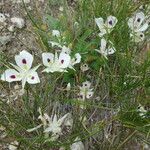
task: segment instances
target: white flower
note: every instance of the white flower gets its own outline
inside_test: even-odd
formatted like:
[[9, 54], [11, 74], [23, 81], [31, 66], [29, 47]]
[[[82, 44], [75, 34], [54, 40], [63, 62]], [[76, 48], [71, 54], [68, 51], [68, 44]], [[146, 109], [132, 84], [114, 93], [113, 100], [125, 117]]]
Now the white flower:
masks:
[[89, 70], [89, 67], [87, 63], [83, 63], [85, 64], [82, 64], [80, 68], [82, 72], [86, 72], [85, 71]]
[[105, 39], [103, 38], [102, 37], [101, 42], [100, 50], [95, 49], [95, 50], [105, 57], [107, 59], [108, 59], [107, 56], [108, 55], [114, 54], [116, 50], [113, 46], [112, 42], [110, 40], [109, 43], [110, 44], [107, 48], [107, 43]]
[[[62, 136], [62, 126], [61, 128], [62, 124], [67, 125], [68, 125], [68, 119], [67, 119], [71, 114], [68, 113], [66, 114], [62, 117], [59, 119], [57, 119], [57, 115], [55, 114], [53, 118], [51, 117], [52, 118], [49, 117], [47, 118], [49, 122], [48, 127], [43, 131], [46, 133], [52, 133], [51, 140], [56, 140], [61, 134]], [[71, 120], [73, 119], [71, 118], [70, 118]], [[69, 124], [70, 125], [73, 123]]]
[[58, 30], [52, 30], [52, 35], [58, 37], [60, 37], [60, 31]]
[[14, 17], [10, 19], [12, 20], [11, 21], [14, 25], [15, 26], [18, 28], [20, 28], [20, 29], [24, 27], [25, 26], [25, 22], [24, 19], [18, 17]]
[[133, 17], [128, 20], [128, 25], [131, 30], [130, 38], [131, 36], [135, 42], [139, 42], [144, 40], [145, 36], [143, 32], [147, 30], [148, 26], [148, 22], [146, 22], [146, 18], [143, 12], [138, 12], [140, 13], [136, 13]]
[[4, 23], [6, 20], [6, 18], [4, 14], [0, 13], [0, 22]]
[[[78, 53], [77, 52], [71, 60], [69, 67], [70, 69], [74, 69], [73, 66], [81, 62], [81, 55]], [[69, 47], [63, 46], [62, 49], [61, 53], [62, 52], [63, 53], [70, 54], [71, 53], [71, 49]]]
[[55, 55], [51, 53], [44, 53], [42, 54], [42, 58], [44, 66], [48, 67], [42, 71], [44, 72], [48, 72], [46, 73], [53, 72], [51, 73], [56, 72], [67, 72], [66, 70], [69, 66], [71, 59], [71, 58], [68, 54], [62, 53], [61, 52], [58, 59], [58, 55], [56, 51]]
[[33, 56], [28, 52], [24, 50], [23, 51], [19, 53], [21, 54], [15, 56], [15, 60], [17, 65], [11, 64], [15, 69], [8, 69], [2, 74], [1, 79], [1, 80], [9, 82], [18, 81], [22, 81], [22, 87], [24, 90], [24, 87], [27, 81], [30, 84], [36, 84], [40, 82], [38, 75], [36, 71], [38, 69], [39, 65], [35, 67], [32, 70], [31, 68], [33, 60]]
[[[65, 46], [66, 45], [62, 46], [60, 46], [62, 45], [56, 42], [50, 41], [49, 42], [52, 46], [52, 47], [56, 46], [60, 48], [61, 48], [61, 53], [64, 53], [70, 55], [71, 51], [71, 49], [70, 48]], [[73, 68], [74, 65], [80, 63], [81, 59], [81, 55], [78, 53], [74, 54], [76, 55], [70, 60], [69, 68], [72, 69], [76, 70]]]
[[113, 29], [117, 23], [118, 21], [116, 17], [112, 16], [108, 16], [104, 24], [104, 19], [100, 17], [101, 18], [95, 18], [95, 21], [97, 25], [98, 26], [100, 31], [99, 36], [101, 37], [105, 35], [106, 33], [110, 33]]
[[145, 109], [140, 103], [138, 107], [139, 116], [142, 116], [140, 117], [145, 118], [145, 116], [147, 112], [147, 110], [145, 110]]
[[71, 49], [69, 47], [63, 46], [61, 52], [68, 54], [70, 54], [71, 53]]
[[79, 23], [78, 22], [74, 22], [74, 26], [76, 30], [77, 29], [79, 28]]
[[85, 100], [87, 98], [88, 99], [92, 97], [94, 93], [93, 91], [94, 90], [90, 88], [91, 84], [89, 81], [87, 81], [85, 82], [82, 83], [82, 86], [78, 87], [80, 88], [79, 96], [79, 99]]
[[80, 138], [78, 136], [74, 141], [74, 142], [70, 147], [71, 150], [85, 150], [84, 144], [82, 143]]
[[57, 42], [52, 41], [48, 41], [49, 45], [50, 43], [52, 47], [57, 46], [57, 47], [62, 48], [61, 44], [60, 44]]
[[61, 13], [64, 9], [61, 5], [59, 8], [59, 11], [61, 11]]
[[8, 147], [9, 150], [17, 150], [17, 148], [19, 144], [17, 141], [14, 141], [10, 143]]
[[69, 67], [71, 69], [73, 69], [76, 70], [72, 67], [75, 65], [81, 62], [81, 55], [78, 53], [76, 53], [74, 57], [73, 59], [72, 57]]

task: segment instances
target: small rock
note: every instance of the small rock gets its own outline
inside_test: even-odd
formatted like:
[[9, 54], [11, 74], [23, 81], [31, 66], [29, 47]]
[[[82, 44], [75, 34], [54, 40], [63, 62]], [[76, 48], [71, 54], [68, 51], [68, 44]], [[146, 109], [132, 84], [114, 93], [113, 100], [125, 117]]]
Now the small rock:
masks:
[[52, 35], [58, 37], [60, 37], [60, 31], [58, 30], [52, 30]]
[[9, 36], [0, 36], [0, 47], [2, 45], [6, 45], [7, 43], [11, 41], [11, 36], [7, 35]]
[[0, 13], [0, 22], [4, 23], [6, 20], [6, 18], [4, 14]]
[[8, 27], [8, 29], [10, 32], [14, 32], [15, 27], [16, 26], [12, 25]]
[[10, 19], [12, 20], [11, 21], [14, 25], [15, 26], [20, 29], [24, 27], [25, 26], [25, 22], [24, 19], [18, 17], [14, 17]]

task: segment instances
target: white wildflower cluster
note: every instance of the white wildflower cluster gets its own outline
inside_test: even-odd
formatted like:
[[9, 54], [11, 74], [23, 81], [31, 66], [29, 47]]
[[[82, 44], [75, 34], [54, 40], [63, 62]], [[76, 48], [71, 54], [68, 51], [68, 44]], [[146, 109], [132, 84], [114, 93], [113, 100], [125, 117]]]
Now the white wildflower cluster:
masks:
[[93, 89], [89, 87], [91, 87], [91, 83], [88, 81], [85, 82], [84, 83], [83, 81], [82, 86], [79, 87], [80, 90], [79, 95], [79, 99], [82, 99], [83, 100], [91, 98], [93, 95]]
[[[51, 33], [52, 37], [57, 40], [50, 40], [49, 43], [52, 47], [57, 49], [54, 53], [46, 52], [42, 53], [42, 61], [44, 68], [41, 72], [48, 73], [54, 73], [58, 72], [63, 73], [68, 73], [71, 69], [75, 71], [75, 65], [80, 64], [82, 58], [80, 53], [75, 53], [72, 57], [72, 51], [69, 45], [68, 46], [64, 40], [66, 38], [62, 36], [63, 34], [58, 30], [54, 29]], [[1, 80], [9, 82], [9, 83], [19, 81], [22, 83], [22, 89], [17, 96], [23, 95], [26, 83], [31, 84], [36, 84], [40, 83], [40, 79], [37, 71], [42, 64], [37, 65], [32, 68], [34, 58], [32, 54], [25, 50], [23, 50], [17, 55], [15, 55], [15, 60], [16, 64], [8, 63], [13, 68], [9, 68], [4, 71], [1, 76]], [[27, 132], [33, 132], [39, 129], [41, 129], [45, 136], [46, 140], [56, 141], [59, 137], [63, 136], [63, 128], [69, 126], [72, 130], [73, 124], [73, 119], [71, 113], [68, 113], [63, 116], [59, 118], [56, 113], [50, 116], [46, 113], [43, 114], [40, 108], [38, 109], [39, 114], [38, 118], [41, 122], [37, 126], [27, 130]], [[99, 30], [98, 36], [100, 37], [100, 48], [94, 50], [99, 53], [107, 60], [109, 55], [115, 54], [116, 50], [115, 46], [113, 42], [109, 40], [108, 35], [114, 30], [115, 32], [115, 27], [117, 26], [118, 20], [116, 17], [111, 15], [106, 18], [105, 21], [102, 17], [98, 18], [94, 18]], [[138, 12], [128, 19], [127, 23], [130, 30], [130, 36], [133, 42], [139, 42], [144, 41], [145, 37], [145, 33], [149, 26], [147, 19], [143, 12]], [[91, 86], [91, 81], [84, 81], [81, 86], [78, 86], [78, 101], [81, 102], [80, 106], [81, 110], [86, 108], [84, 104], [87, 99], [91, 99], [94, 94], [94, 90]], [[25, 22], [23, 18], [16, 17], [12, 17], [9, 21], [13, 24], [7, 28], [11, 32], [13, 32], [15, 28], [21, 29], [25, 26]], [[76, 137], [73, 144], [70, 147], [71, 150], [83, 150], [85, 149], [84, 145], [81, 141], [80, 137]], [[138, 112], [140, 117], [144, 118], [147, 112], [141, 104], [138, 108]], [[81, 72], [84, 73], [90, 69], [87, 63], [81, 63], [80, 67]], [[11, 150], [15, 150], [19, 144], [16, 140], [15, 142], [10, 143], [9, 148]], [[7, 20], [7, 15], [0, 13], [0, 23], [5, 23]], [[71, 85], [72, 84], [68, 83], [66, 89], [67, 92], [71, 90]], [[14, 3], [21, 3], [21, 0], [15, 0]], [[84, 125], [87, 119], [86, 120], [86, 116], [82, 121]], [[4, 41], [0, 36], [0, 42], [2, 43]], [[75, 25], [77, 28], [79, 24], [76, 21]], [[24, 3], [30, 3], [30, 0], [28, 0]], [[60, 150], [64, 150], [63, 146]], [[109, 135], [106, 135], [107, 139]], [[125, 86], [127, 84], [124, 82]], [[43, 0], [39, 1], [44, 2]], [[17, 99], [17, 97], [14, 98]]]
[[[45, 68], [42, 72], [50, 73], [59, 72], [68, 72], [70, 68], [71, 69], [75, 70], [75, 65], [80, 63], [81, 61], [81, 57], [80, 53], [76, 53], [72, 58], [72, 54], [71, 56], [72, 51], [69, 46], [66, 46], [65, 38], [62, 33], [58, 30], [52, 30], [52, 36], [55, 40], [49, 42], [53, 48], [54, 47], [55, 47], [60, 50], [53, 53], [47, 52], [42, 53], [42, 61]], [[31, 68], [32, 66], [33, 61], [33, 57], [30, 53], [25, 50], [24, 50], [19, 53], [20, 54], [15, 56], [16, 65], [15, 65], [11, 63], [9, 64], [14, 68], [10, 68], [6, 70], [5, 71], [1, 76], [1, 80], [9, 82], [20, 81], [22, 82], [22, 89], [24, 89], [26, 83], [33, 84], [35, 84], [40, 83], [40, 79], [38, 75], [37, 70], [38, 69], [40, 65], [38, 65], [35, 67]], [[96, 49], [94, 50], [101, 54], [104, 58], [108, 59], [108, 55], [113, 55], [116, 51], [114, 45], [111, 41], [106, 39], [106, 35], [110, 34], [114, 29], [114, 28], [117, 24], [118, 20], [115, 16], [108, 16], [106, 20], [104, 21], [103, 17], [97, 18], [95, 18], [95, 21], [100, 31], [100, 33], [98, 34], [101, 39], [100, 44], [100, 49]], [[135, 41], [141, 41], [141, 36], [137, 36], [142, 34], [142, 40], [144, 40], [144, 31], [146, 31], [148, 27], [148, 22], [146, 22], [146, 17], [143, 12], [138, 12], [140, 13], [136, 13], [133, 17], [128, 20], [128, 26], [130, 27], [131, 31], [130, 36], [135, 39], [138, 39]], [[80, 89], [79, 95], [79, 99], [83, 100], [91, 98], [93, 94], [93, 89], [90, 88], [90, 83], [88, 82], [84, 82]], [[10, 19], [14, 26], [18, 28], [20, 28], [24, 27], [25, 23], [23, 19], [21, 18], [12, 17], [11, 19]], [[87, 63], [83, 63], [80, 67], [80, 68], [82, 72], [85, 72], [90, 69]], [[7, 20], [6, 19], [5, 15], [1, 13], [0, 16], [0, 22], [4, 22]]]
[[[100, 33], [98, 34], [101, 39], [100, 45], [100, 49], [94, 49], [98, 52], [107, 59], [108, 59], [107, 56], [110, 55], [114, 54], [116, 50], [113, 43], [109, 40], [106, 40], [106, 38], [104, 36], [111, 33], [116, 25], [118, 21], [118, 19], [114, 16], [108, 16], [105, 22], [104, 23], [104, 19], [100, 17], [101, 18], [95, 18], [95, 21], [100, 31]], [[139, 13], [135, 13], [132, 17], [128, 19], [128, 22], [127, 22], [131, 32], [130, 31], [130, 36], [134, 42], [139, 42], [144, 41], [145, 37], [145, 36], [144, 32], [147, 30], [149, 26], [148, 21], [148, 16], [144, 16], [146, 15], [142, 12], [137, 12]]]
[[[1, 76], [1, 80], [9, 82], [17, 81], [21, 81], [22, 83], [23, 90], [27, 81], [30, 84], [36, 84], [40, 82], [40, 80], [36, 71], [40, 65], [37, 66], [31, 69], [32, 64], [33, 60], [33, 56], [28, 52], [25, 50], [19, 53], [21, 54], [15, 56], [15, 60], [17, 65], [10, 63], [13, 67], [15, 69], [7, 69]], [[59, 52], [55, 52], [55, 54], [46, 52], [44, 53], [42, 53], [42, 57], [43, 65], [46, 67], [42, 72], [52, 73], [57, 72], [69, 72], [67, 71], [69, 68], [75, 70], [74, 67], [77, 64], [81, 62], [81, 55], [78, 53], [75, 54], [74, 57], [72, 57], [70, 56], [71, 50], [70, 48], [65, 46], [66, 45], [61, 46], [59, 43], [51, 41], [52, 47], [55, 46], [61, 48], [60, 54], [57, 53]], [[52, 35], [57, 37], [58, 38], [61, 36], [60, 31], [56, 30], [52, 30]], [[15, 24], [15, 21], [18, 19], [12, 18], [12, 20]], [[22, 25], [18, 21], [18, 24], [16, 24], [18, 27]]]
[[[90, 99], [93, 95], [94, 93], [92, 88], [91, 87], [91, 83], [88, 81], [86, 81], [82, 83], [82, 86], [79, 86], [79, 91], [80, 89], [78, 96], [78, 97], [79, 102], [83, 103], [82, 102], [84, 103], [86, 99]], [[80, 104], [80, 107], [83, 109], [87, 108], [85, 107], [84, 104]]]
[[102, 38], [100, 43], [100, 47], [99, 51], [98, 49], [95, 49], [95, 50], [107, 59], [107, 56], [115, 53], [116, 49], [114, 47], [112, 42], [111, 41], [107, 41], [105, 37], [103, 37], [107, 34], [110, 34], [112, 32], [118, 21], [116, 17], [114, 16], [108, 16], [105, 22], [104, 23], [104, 19], [100, 17], [101, 18], [95, 18], [95, 21], [98, 27], [99, 27], [100, 33], [98, 34], [100, 38], [101, 37]]
[[128, 25], [131, 30], [130, 37], [131, 37], [133, 41], [138, 42], [140, 42], [144, 40], [145, 38], [144, 32], [147, 30], [149, 25], [148, 24], [147, 16], [144, 16], [146, 15], [142, 12], [139, 12], [135, 14], [134, 13], [133, 17], [131, 17], [128, 21]]
[[118, 21], [116, 17], [112, 16], [108, 16], [105, 22], [104, 23], [104, 19], [100, 17], [101, 18], [95, 18], [95, 21], [98, 27], [99, 27], [100, 33], [98, 34], [101, 38], [102, 37], [106, 34], [109, 34], [113, 29], [117, 23]]
[[[36, 71], [39, 67], [40, 65], [37, 66], [33, 68], [31, 68], [33, 61], [33, 57], [30, 53], [25, 50], [23, 50], [20, 54], [15, 56], [15, 60], [17, 65], [15, 65], [11, 63], [9, 64], [15, 69], [7, 69], [1, 76], [1, 80], [9, 82], [18, 81], [22, 81], [22, 88], [24, 89], [26, 82], [27, 82], [30, 84], [36, 84], [40, 82], [40, 80]], [[60, 53], [59, 58], [57, 53], [56, 51], [55, 55], [51, 53], [43, 53], [42, 56], [43, 63], [46, 68], [42, 71], [47, 73], [52, 72], [50, 73], [57, 72], [67, 72], [67, 69], [70, 68], [75, 70], [73, 67], [73, 66], [81, 61], [81, 57], [79, 53], [75, 54], [75, 57], [71, 59], [71, 57], [70, 55], [63, 52]]]

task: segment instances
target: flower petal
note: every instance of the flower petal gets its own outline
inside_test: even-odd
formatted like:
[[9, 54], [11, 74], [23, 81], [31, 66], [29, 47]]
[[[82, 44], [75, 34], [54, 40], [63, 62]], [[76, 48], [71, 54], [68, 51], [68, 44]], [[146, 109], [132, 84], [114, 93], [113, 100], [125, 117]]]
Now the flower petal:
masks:
[[145, 23], [143, 26], [142, 25], [138, 31], [141, 32], [146, 31], [149, 25], [147, 24], [149, 23]]
[[129, 18], [128, 23], [129, 28], [132, 30], [134, 29], [134, 18], [132, 17], [133, 18]]
[[50, 53], [43, 53], [42, 55], [42, 59], [43, 63], [45, 66], [49, 66], [50, 64], [54, 62], [54, 54]]
[[62, 124], [68, 116], [70, 114], [68, 113], [66, 114], [58, 120], [58, 123], [60, 127]]
[[53, 120], [54, 123], [57, 123], [57, 115], [55, 114], [52, 120]]
[[140, 12], [135, 15], [134, 25], [136, 28], [140, 28], [141, 25], [145, 18], [145, 16], [143, 12]]
[[[87, 63], [83, 63], [85, 64], [82, 64], [80, 68], [82, 72], [84, 72], [90, 69], [89, 68], [89, 67]], [[98, 50], [98, 52], [99, 52], [99, 51]]]
[[86, 81], [82, 83], [82, 88], [88, 88], [86, 89], [90, 88], [91, 84], [89, 81]]
[[114, 16], [108, 16], [106, 22], [107, 27], [110, 28], [114, 28], [115, 26], [118, 21], [116, 17]]
[[15, 56], [15, 60], [17, 65], [22, 69], [25, 70], [29, 70], [31, 68], [33, 60], [33, 56], [28, 52], [24, 50], [21, 52], [20, 53], [20, 54]]
[[59, 43], [52, 41], [47, 42], [52, 45], [52, 47], [56, 46], [60, 48], [62, 48], [62, 47]]
[[113, 47], [109, 48], [107, 50], [107, 55], [110, 55], [115, 53], [116, 49]]
[[9, 82], [17, 81], [21, 81], [21, 79], [22, 79], [20, 75], [16, 70], [12, 69], [8, 69], [2, 74], [1, 79], [1, 80]]
[[40, 80], [38, 76], [37, 72], [32, 72], [28, 75], [27, 80], [27, 82], [30, 84], [35, 84], [40, 83]]
[[86, 93], [86, 98], [88, 99], [92, 97], [94, 93], [95, 92], [89, 91]]
[[104, 21], [103, 18], [99, 17], [101, 18], [95, 18], [95, 21], [100, 30], [102, 29], [104, 25]]
[[61, 66], [61, 68], [67, 68], [69, 66], [71, 59], [71, 58], [68, 54], [62, 53], [60, 53], [59, 60], [59, 62]]
[[52, 35], [58, 37], [60, 37], [60, 31], [58, 30], [52, 30]]
[[137, 32], [133, 38], [135, 39], [132, 39], [136, 42], [139, 42], [144, 41], [145, 37], [144, 33], [140, 32]]
[[70, 54], [71, 52], [70, 48], [69, 48], [65, 46], [62, 47], [62, 52], [67, 53], [65, 54]]
[[72, 59], [72, 65], [74, 65], [81, 62], [81, 55], [78, 53], [76, 53], [75, 56], [76, 57]]

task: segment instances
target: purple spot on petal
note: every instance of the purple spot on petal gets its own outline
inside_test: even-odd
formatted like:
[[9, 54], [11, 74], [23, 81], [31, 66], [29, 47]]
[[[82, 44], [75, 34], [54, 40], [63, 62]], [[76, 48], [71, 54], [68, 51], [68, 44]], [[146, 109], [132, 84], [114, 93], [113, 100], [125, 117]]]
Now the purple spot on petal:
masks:
[[142, 33], [141, 35], [140, 33], [140, 37], [143, 37]]
[[22, 63], [24, 64], [28, 64], [27, 63], [26, 59], [22, 59]]
[[33, 76], [30, 78], [33, 80], [36, 78]]
[[47, 61], [50, 62], [50, 59], [48, 57]]
[[11, 79], [15, 79], [17, 77], [15, 75], [11, 75], [10, 77]]
[[110, 19], [109, 24], [112, 25], [112, 20], [111, 21]]
[[139, 18], [138, 17], [137, 22], [140, 22], [142, 20]]

